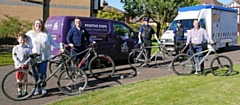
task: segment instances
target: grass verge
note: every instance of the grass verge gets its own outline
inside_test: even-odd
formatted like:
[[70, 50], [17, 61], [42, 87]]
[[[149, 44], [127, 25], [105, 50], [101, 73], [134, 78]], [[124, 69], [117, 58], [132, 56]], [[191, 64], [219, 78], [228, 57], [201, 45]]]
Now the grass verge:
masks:
[[0, 66], [11, 65], [13, 65], [12, 54], [11, 52], [2, 52], [4, 53], [0, 53]]
[[67, 104], [72, 105], [214, 105], [238, 105], [240, 100], [240, 92], [237, 90], [240, 90], [240, 84], [238, 83], [239, 79], [240, 65], [235, 63], [234, 68], [234, 72], [230, 76], [222, 77], [214, 77], [211, 73], [206, 76], [199, 76], [195, 75], [187, 76], [178, 76], [174, 75], [161, 77], [143, 81], [135, 83], [128, 84], [111, 88], [106, 88], [101, 90], [88, 93], [84, 94], [80, 96], [76, 96], [63, 100], [56, 102], [48, 104], [51, 105], [63, 105]]

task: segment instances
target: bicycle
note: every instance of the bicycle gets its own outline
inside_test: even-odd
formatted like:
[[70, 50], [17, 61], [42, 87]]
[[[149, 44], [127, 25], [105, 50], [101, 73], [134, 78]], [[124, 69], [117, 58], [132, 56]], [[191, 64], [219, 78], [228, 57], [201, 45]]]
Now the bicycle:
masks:
[[[73, 60], [73, 58], [82, 54], [86, 53], [85, 55], [79, 63], [78, 64], [75, 60], [72, 64], [77, 66], [77, 68], [81, 68], [86, 66], [88, 67], [83, 69], [89, 69], [91, 76], [97, 79], [102, 80], [108, 79], [112, 77], [114, 73], [115, 69], [115, 64], [111, 57], [107, 55], [103, 54], [98, 54], [95, 49], [97, 49], [96, 46], [96, 42], [94, 41], [91, 45], [90, 43], [90, 47], [81, 52], [76, 54], [71, 57], [64, 53], [57, 55], [58, 56], [52, 59], [52, 63], [49, 68], [52, 68], [52, 66], [57, 66], [59, 61], [59, 59], [68, 59]], [[53, 59], [58, 59], [54, 61]], [[57, 74], [56, 77], [58, 77]], [[56, 61], [58, 62], [55, 62]]]
[[[159, 57], [163, 58], [162, 59], [162, 60], [166, 60], [167, 58], [166, 56], [170, 55], [169, 54], [166, 49], [165, 47], [166, 46], [162, 44], [158, 44], [158, 46], [146, 46], [143, 44], [142, 43], [139, 49], [132, 49], [130, 53], [129, 54], [128, 59], [128, 63], [129, 63], [131, 67], [136, 68], [142, 68], [144, 66], [149, 65], [149, 64], [154, 58], [155, 64], [156, 66], [160, 67], [159, 63], [158, 60], [159, 62]], [[152, 54], [151, 55], [149, 59], [146, 55], [147, 53], [146, 49], [149, 48], [159, 48]]]
[[[72, 61], [69, 61], [61, 62], [57, 68], [46, 78], [45, 79], [45, 76], [43, 80], [39, 79], [37, 82], [36, 79], [33, 73], [32, 67], [35, 67], [35, 69], [37, 73], [38, 78], [40, 78], [39, 69], [36, 65], [37, 63], [41, 63], [38, 61], [36, 61], [36, 58], [40, 56], [39, 54], [35, 53], [28, 55], [28, 59], [25, 63], [29, 60], [31, 65], [30, 65], [29, 69], [25, 70], [22, 69], [18, 70], [13, 70], [9, 72], [9, 73], [5, 75], [2, 81], [2, 90], [4, 95], [10, 99], [17, 101], [26, 99], [30, 97], [34, 94], [36, 87], [39, 87], [41, 90], [41, 88], [46, 86], [47, 85], [47, 81], [51, 79], [51, 78], [56, 72], [62, 68], [64, 68], [59, 77], [57, 82], [59, 90], [63, 91], [61, 92], [67, 95], [75, 95], [79, 94], [86, 88], [88, 80], [86, 75], [85, 72], [78, 68], [74, 67], [71, 67], [67, 64]], [[13, 91], [16, 90], [17, 92], [17, 88], [23, 88], [23, 85], [25, 89], [24, 89], [28, 94], [24, 96], [20, 97], [17, 97], [17, 94]], [[20, 81], [16, 83], [15, 76], [16, 71], [21, 73]], [[65, 78], [64, 80], [59, 78], [61, 78], [61, 76], [64, 76]], [[45, 62], [46, 61], [41, 61], [41, 62]], [[47, 62], [49, 61], [48, 59]]]
[[[210, 69], [211, 73], [215, 76], [227, 76], [231, 73], [233, 69], [233, 65], [231, 60], [229, 57], [222, 55], [218, 55], [216, 51], [211, 44], [209, 44], [207, 45], [211, 47], [210, 48], [198, 53], [194, 53], [192, 50], [193, 54], [192, 56], [191, 56], [187, 54], [180, 54], [175, 57], [171, 63], [172, 70], [173, 70], [175, 74], [180, 75], [188, 75], [192, 73], [192, 70], [195, 70], [195, 74], [198, 74], [198, 71], [200, 71], [200, 66], [209, 55], [213, 52], [215, 56], [212, 60], [210, 65]], [[206, 55], [204, 55], [202, 60], [200, 61], [195, 57], [199, 55], [200, 54], [204, 54], [202, 53], [206, 53]], [[194, 44], [189, 44], [189, 47], [192, 47], [193, 45]], [[201, 73], [204, 74], [205, 74], [205, 72]]]

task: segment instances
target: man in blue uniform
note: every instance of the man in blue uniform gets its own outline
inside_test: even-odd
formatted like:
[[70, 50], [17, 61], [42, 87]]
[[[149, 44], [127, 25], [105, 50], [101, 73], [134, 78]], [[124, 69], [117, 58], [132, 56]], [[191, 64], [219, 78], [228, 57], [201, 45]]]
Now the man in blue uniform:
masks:
[[174, 34], [174, 42], [176, 54], [178, 54], [180, 49], [183, 49], [184, 46], [179, 46], [182, 44], [186, 43], [186, 39], [184, 39], [184, 33], [187, 33], [187, 30], [186, 29], [182, 24], [181, 20], [178, 20], [177, 22], [177, 26], [179, 27], [174, 28], [173, 32]]
[[[86, 48], [85, 42], [85, 38], [89, 40], [89, 42], [92, 42], [92, 40], [87, 30], [81, 26], [81, 19], [78, 17], [77, 16], [74, 20], [75, 24], [75, 27], [71, 28], [68, 33], [66, 39], [67, 42], [70, 47], [72, 48], [70, 56], [72, 56], [80, 52], [85, 50]], [[76, 61], [77, 65], [78, 64], [82, 58], [83, 58], [85, 54], [82, 54], [73, 59]]]
[[[144, 24], [140, 27], [138, 37], [139, 39], [138, 44], [141, 44], [143, 42], [144, 45], [147, 46], [151, 46], [152, 40], [151, 42], [152, 35], [153, 33], [156, 40], [158, 43], [159, 45], [160, 43], [160, 41], [159, 41], [157, 36], [154, 30], [149, 24], [149, 18], [144, 18]], [[147, 48], [146, 51], [147, 49], [147, 57], [150, 58], [151, 52], [151, 48]]]

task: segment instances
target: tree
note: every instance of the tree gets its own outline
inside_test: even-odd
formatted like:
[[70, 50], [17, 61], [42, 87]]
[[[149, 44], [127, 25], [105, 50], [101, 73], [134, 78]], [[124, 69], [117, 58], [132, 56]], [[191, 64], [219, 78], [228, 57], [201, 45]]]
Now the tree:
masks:
[[12, 17], [8, 15], [3, 15], [7, 18], [6, 19], [2, 19], [0, 23], [0, 38], [4, 38], [8, 37], [13, 38], [17, 38], [19, 34], [24, 33], [26, 33], [30, 28], [31, 30], [31, 22], [25, 20], [21, 20], [17, 17]]
[[124, 14], [118, 11], [115, 11], [117, 10], [113, 8], [109, 9], [108, 7], [106, 7], [102, 10], [104, 11], [98, 10], [98, 12], [97, 17], [100, 18], [110, 19], [120, 21], [124, 21]]
[[133, 18], [137, 16], [142, 15], [142, 10], [143, 8], [141, 4], [139, 4], [141, 3], [136, 1], [138, 0], [121, 0], [122, 3], [124, 3], [124, 9], [127, 13], [129, 17], [133, 17]]
[[[199, 0], [120, 0], [124, 3], [124, 7], [128, 8], [126, 9], [125, 9], [127, 13], [131, 13], [135, 11], [143, 11], [141, 12], [135, 12], [139, 15], [143, 15], [142, 14], [146, 16], [146, 17], [150, 17], [154, 19], [157, 24], [157, 34], [158, 36], [160, 32], [160, 28], [166, 26], [166, 22], [171, 22], [176, 16], [178, 12], [178, 8], [181, 7], [186, 6], [190, 6], [194, 5], [199, 4]], [[135, 2], [136, 2], [137, 6], [128, 6], [132, 4], [128, 4], [130, 1]], [[135, 14], [131, 14], [129, 15], [133, 15]]]

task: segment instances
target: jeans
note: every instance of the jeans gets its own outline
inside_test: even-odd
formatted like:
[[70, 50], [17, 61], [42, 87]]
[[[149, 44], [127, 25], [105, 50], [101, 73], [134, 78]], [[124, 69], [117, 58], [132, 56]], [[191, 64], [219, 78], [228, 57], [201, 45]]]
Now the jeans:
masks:
[[[85, 47], [73, 47], [70, 54], [71, 57], [74, 56], [74, 55], [79, 53], [85, 50], [87, 48]], [[76, 64], [77, 67], [78, 65], [81, 61], [84, 56], [85, 56], [86, 52], [85, 52], [81, 54], [73, 58], [73, 59]], [[86, 60], [81, 66], [82, 69], [86, 69], [88, 65], [86, 64]]]
[[[196, 46], [192, 45], [194, 46], [190, 47], [190, 55], [193, 55], [193, 51], [196, 53], [198, 53], [202, 51], [202, 46]], [[199, 62], [203, 59], [203, 54], [199, 54], [198, 56]], [[200, 66], [201, 71], [204, 71], [204, 62], [202, 62], [202, 64]]]
[[35, 68], [36, 65], [39, 70], [40, 75], [40, 79], [43, 80], [45, 78], [46, 78], [47, 64], [49, 63], [46, 61], [44, 62], [38, 63], [35, 65], [34, 65], [32, 69], [33, 69], [33, 74], [37, 82], [39, 80], [37, 71], [35, 70], [36, 66]]

